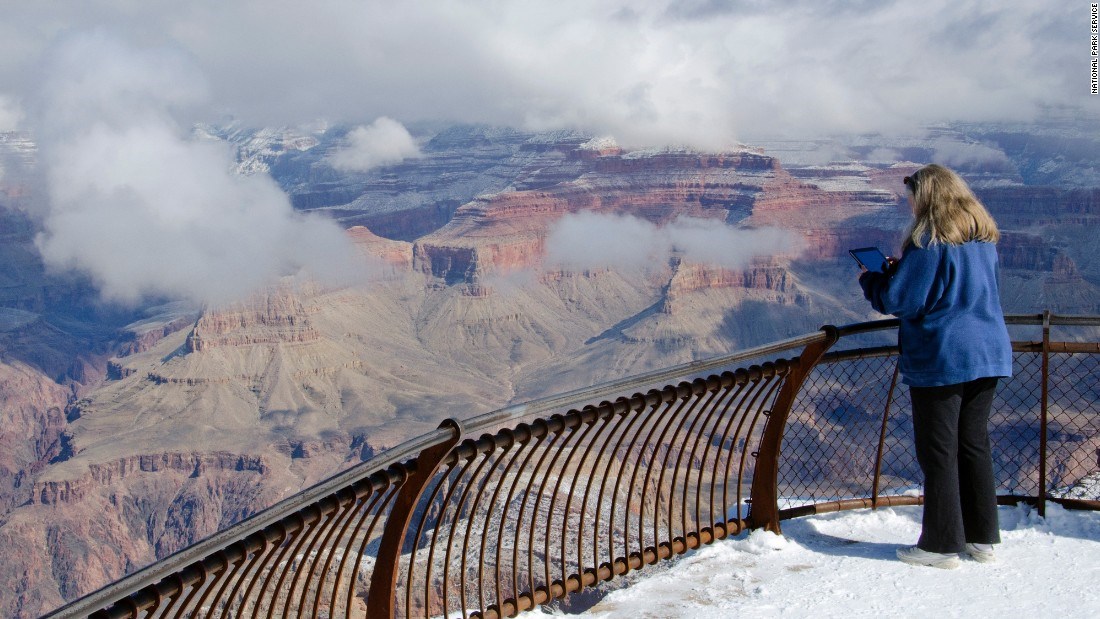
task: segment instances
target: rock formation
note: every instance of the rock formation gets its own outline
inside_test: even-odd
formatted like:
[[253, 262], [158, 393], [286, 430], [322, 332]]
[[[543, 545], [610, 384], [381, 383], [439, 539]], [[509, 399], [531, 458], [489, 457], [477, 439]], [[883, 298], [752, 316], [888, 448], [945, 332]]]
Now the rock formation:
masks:
[[293, 293], [287, 290], [278, 289], [255, 295], [251, 299], [230, 308], [204, 312], [186, 338], [185, 352], [200, 352], [211, 348], [227, 346], [234, 347], [268, 343], [287, 343], [316, 341], [320, 336], [310, 323], [306, 309]]

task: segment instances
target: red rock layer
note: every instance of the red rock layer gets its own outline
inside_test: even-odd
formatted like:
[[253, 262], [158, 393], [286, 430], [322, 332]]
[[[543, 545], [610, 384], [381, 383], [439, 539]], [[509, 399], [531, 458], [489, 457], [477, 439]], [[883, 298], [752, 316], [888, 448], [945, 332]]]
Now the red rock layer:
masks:
[[1100, 188], [1084, 189], [1066, 189], [1051, 187], [1023, 186], [1011, 186], [980, 189], [975, 192], [1001, 225], [1027, 225], [1064, 224], [1095, 225], [1100, 222]]
[[355, 226], [350, 228], [346, 232], [358, 248], [366, 255], [379, 258], [389, 265], [406, 269], [410, 268], [413, 260], [411, 243], [386, 239], [375, 234], [365, 226]]
[[841, 219], [845, 216], [840, 207], [851, 201], [853, 197], [845, 192], [823, 192], [810, 183], [799, 181], [785, 171], [779, 171], [763, 186], [762, 191], [753, 204], [753, 218], [759, 224], [781, 225], [800, 224], [809, 219], [822, 223]]

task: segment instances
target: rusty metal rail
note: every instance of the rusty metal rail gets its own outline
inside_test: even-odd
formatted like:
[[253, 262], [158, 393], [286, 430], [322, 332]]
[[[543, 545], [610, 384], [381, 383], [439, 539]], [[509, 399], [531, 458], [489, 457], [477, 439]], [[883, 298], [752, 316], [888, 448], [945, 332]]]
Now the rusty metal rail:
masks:
[[[880, 345], [830, 352], [835, 343], [897, 328], [897, 321], [887, 320], [835, 328], [704, 361], [695, 362], [507, 408], [461, 422], [447, 420], [439, 428], [298, 494], [212, 537], [54, 612], [50, 617], [321, 617], [497, 617], [510, 616], [753, 527], [779, 531], [781, 519], [834, 510], [919, 503], [919, 472], [911, 451], [908, 399], [897, 389], [896, 346]], [[1005, 382], [994, 405], [993, 440], [1001, 499], [1100, 509], [1100, 502], [1075, 498], [1064, 489], [1100, 465], [1100, 350], [1095, 329], [1074, 341], [1051, 342], [1050, 327], [1097, 327], [1100, 318], [1044, 315], [1006, 317], [1007, 323], [1041, 327], [1042, 341], [1014, 341], [1016, 376]]]

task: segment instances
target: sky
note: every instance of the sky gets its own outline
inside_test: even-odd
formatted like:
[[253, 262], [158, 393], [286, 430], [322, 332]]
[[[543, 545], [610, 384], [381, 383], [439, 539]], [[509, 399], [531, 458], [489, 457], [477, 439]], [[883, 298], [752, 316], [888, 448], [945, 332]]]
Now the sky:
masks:
[[[43, 199], [29, 208], [43, 226], [37, 245], [50, 268], [85, 270], [108, 299], [126, 304], [157, 295], [217, 304], [281, 276], [307, 273], [324, 281], [345, 282], [357, 268], [354, 249], [330, 220], [298, 214], [267, 175], [231, 176], [232, 153], [196, 139], [190, 129], [198, 122], [236, 121], [250, 127], [334, 124], [350, 127], [345, 147], [330, 154], [332, 167], [355, 172], [421, 155], [407, 127], [419, 122], [474, 122], [532, 130], [577, 129], [613, 139], [626, 148], [682, 146], [715, 151], [765, 137], [797, 137], [875, 132], [892, 135], [920, 134], [930, 122], [1033, 119], [1045, 114], [1096, 115], [1100, 98], [1088, 95], [1088, 2], [793, 0], [787, 2], [695, 0], [638, 1], [608, 0], [427, 0], [423, 2], [250, 0], [29, 2], [0, 2], [0, 131], [29, 131], [39, 145]], [[0, 178], [9, 183], [17, 176], [0, 164]]]
[[1032, 117], [1045, 106], [1071, 105], [1098, 111], [1097, 99], [1088, 95], [1088, 2], [964, 1], [791, 0], [787, 2], [698, 0], [633, 1], [617, 0], [431, 0], [413, 3], [347, 0], [144, 1], [104, 0], [34, 3], [9, 0], [0, 4], [0, 127], [32, 114], [45, 54], [69, 37], [96, 30], [139, 49], [175, 49], [204, 78], [210, 95], [198, 111], [216, 117], [225, 113], [257, 125], [306, 123], [317, 119], [364, 124], [384, 116], [404, 123], [426, 119], [482, 122], [538, 129], [569, 127], [610, 134], [624, 145], [686, 144], [718, 148], [759, 133], [906, 131], [928, 122]]
[[[986, 565], [965, 558], [958, 568], [949, 570], [906, 565], [895, 558], [896, 548], [914, 543], [920, 533], [920, 506], [848, 511], [783, 521], [783, 536], [760, 530], [705, 546], [680, 558], [637, 573], [632, 585], [615, 591], [586, 612], [567, 616], [577, 619], [662, 619], [670, 617], [701, 619], [797, 617], [852, 618], [905, 617], [1091, 617], [1100, 611], [1100, 512], [1071, 512], [1049, 502], [1045, 519], [1029, 506], [999, 507], [1002, 543], [994, 547], [997, 561]], [[548, 618], [560, 615], [548, 610], [535, 610], [523, 616]]]

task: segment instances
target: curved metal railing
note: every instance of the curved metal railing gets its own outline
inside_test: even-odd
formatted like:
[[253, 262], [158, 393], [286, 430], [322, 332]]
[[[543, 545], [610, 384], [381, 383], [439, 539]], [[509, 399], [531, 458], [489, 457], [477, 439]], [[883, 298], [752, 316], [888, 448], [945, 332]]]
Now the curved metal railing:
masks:
[[[837, 341], [854, 341], [896, 328], [897, 321], [887, 320], [835, 328], [704, 361], [690, 363], [510, 407], [461, 422], [447, 420], [437, 429], [331, 478], [200, 543], [55, 611], [51, 616], [138, 617], [437, 616], [506, 617], [753, 527], [779, 530], [781, 519], [837, 509], [918, 503], [919, 471], [911, 454], [907, 400], [897, 388], [896, 346], [883, 345], [828, 352]], [[1014, 341], [1016, 375], [1001, 386], [991, 423], [1001, 500], [1057, 501], [1098, 510], [1100, 502], [1059, 497], [1060, 489], [1099, 467], [1100, 459], [1100, 346], [1093, 330], [1083, 342], [1051, 342], [1050, 326], [1100, 327], [1100, 318], [1043, 315], [1006, 316], [1007, 323], [1041, 328], [1042, 341]]]

